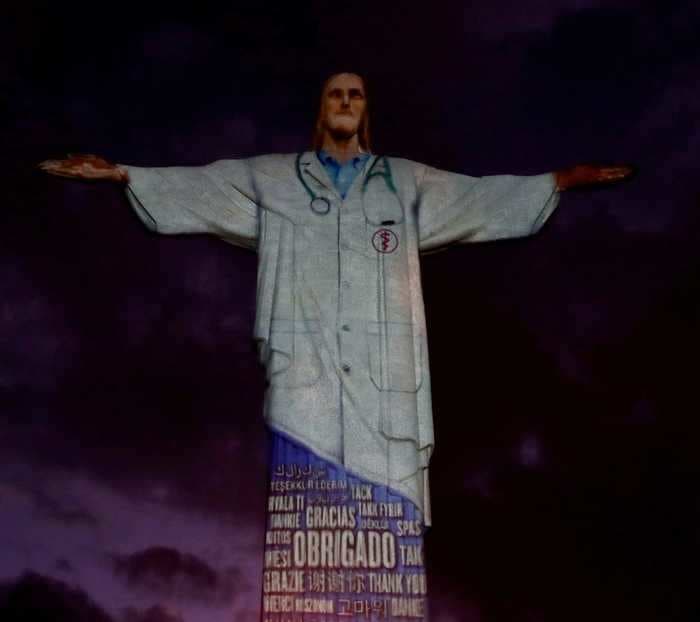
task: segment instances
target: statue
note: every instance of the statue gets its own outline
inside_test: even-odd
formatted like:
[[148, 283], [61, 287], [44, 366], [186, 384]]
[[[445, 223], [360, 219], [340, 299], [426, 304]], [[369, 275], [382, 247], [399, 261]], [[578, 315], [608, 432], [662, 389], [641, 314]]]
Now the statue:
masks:
[[52, 174], [89, 179], [106, 179], [124, 184], [130, 203], [147, 228], [162, 234], [207, 233], [258, 252], [257, 310], [254, 334], [269, 383], [263, 412], [271, 433], [270, 481], [263, 584], [262, 619], [269, 622], [286, 620], [426, 618], [426, 586], [422, 545], [423, 528], [431, 523], [427, 472], [434, 445], [426, 328], [420, 277], [419, 253], [458, 243], [526, 236], [537, 232], [556, 208], [561, 192], [571, 187], [614, 182], [630, 176], [631, 168], [582, 165], [553, 173], [524, 177], [501, 175], [477, 178], [439, 170], [413, 161], [372, 154], [365, 83], [359, 75], [344, 73], [329, 77], [323, 88], [311, 152], [268, 155], [239, 160], [221, 160], [202, 167], [144, 168], [113, 164], [92, 154], [41, 163], [41, 168]]

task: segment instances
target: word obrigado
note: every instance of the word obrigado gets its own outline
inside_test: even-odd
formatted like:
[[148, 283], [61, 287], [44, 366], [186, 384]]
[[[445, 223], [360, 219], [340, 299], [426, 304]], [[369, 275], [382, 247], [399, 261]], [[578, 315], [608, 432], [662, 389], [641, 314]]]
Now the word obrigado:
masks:
[[390, 569], [396, 567], [396, 537], [390, 532], [364, 531], [355, 532], [347, 530], [317, 530], [295, 531], [292, 538], [292, 565], [298, 568], [381, 568]]

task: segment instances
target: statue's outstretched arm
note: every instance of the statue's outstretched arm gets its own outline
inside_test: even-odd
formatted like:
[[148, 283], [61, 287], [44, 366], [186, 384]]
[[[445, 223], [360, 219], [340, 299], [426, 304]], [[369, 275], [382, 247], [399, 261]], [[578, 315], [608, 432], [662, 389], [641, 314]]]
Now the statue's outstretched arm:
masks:
[[559, 191], [566, 190], [577, 187], [602, 185], [616, 183], [629, 178], [636, 172], [634, 168], [628, 165], [612, 166], [602, 166], [587, 164], [573, 166], [570, 168], [555, 172], [556, 186]]
[[257, 206], [250, 168], [246, 160], [221, 160], [204, 166], [147, 168], [115, 164], [93, 154], [69, 154], [68, 159], [43, 161], [38, 167], [51, 174], [70, 178], [92, 180], [107, 180], [124, 185], [130, 203], [143, 223], [151, 230], [166, 234], [205, 233], [215, 235], [233, 244], [254, 249], [257, 243]]
[[477, 178], [419, 165], [424, 172], [418, 176], [420, 251], [431, 251], [451, 244], [521, 237], [536, 233], [553, 212], [558, 204], [560, 192], [571, 188], [598, 186], [615, 183], [629, 178], [637, 171], [628, 165], [607, 166], [584, 164], [547, 174], [526, 176], [494, 175]]
[[79, 179], [85, 179], [106, 180], [121, 183], [129, 183], [129, 176], [125, 169], [94, 154], [68, 154], [68, 158], [59, 160], [47, 160], [40, 163], [39, 168], [53, 175]]

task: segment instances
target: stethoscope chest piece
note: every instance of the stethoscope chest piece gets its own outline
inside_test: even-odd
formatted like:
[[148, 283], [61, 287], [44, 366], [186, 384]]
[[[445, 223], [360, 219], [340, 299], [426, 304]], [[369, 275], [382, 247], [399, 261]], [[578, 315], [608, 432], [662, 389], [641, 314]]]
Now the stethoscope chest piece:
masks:
[[310, 207], [313, 212], [317, 214], [322, 215], [328, 214], [331, 208], [330, 201], [325, 197], [319, 196], [315, 196], [310, 203]]

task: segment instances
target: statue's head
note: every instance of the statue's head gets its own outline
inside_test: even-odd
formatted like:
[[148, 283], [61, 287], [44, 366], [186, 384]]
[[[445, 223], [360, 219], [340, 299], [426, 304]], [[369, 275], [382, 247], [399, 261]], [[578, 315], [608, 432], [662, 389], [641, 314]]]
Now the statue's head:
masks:
[[327, 132], [338, 138], [347, 139], [357, 135], [360, 148], [365, 151], [370, 151], [370, 139], [366, 88], [364, 79], [359, 75], [351, 73], [338, 73], [327, 79], [322, 88], [319, 110], [314, 130], [313, 143], [314, 149], [320, 149], [323, 143], [324, 136]]

